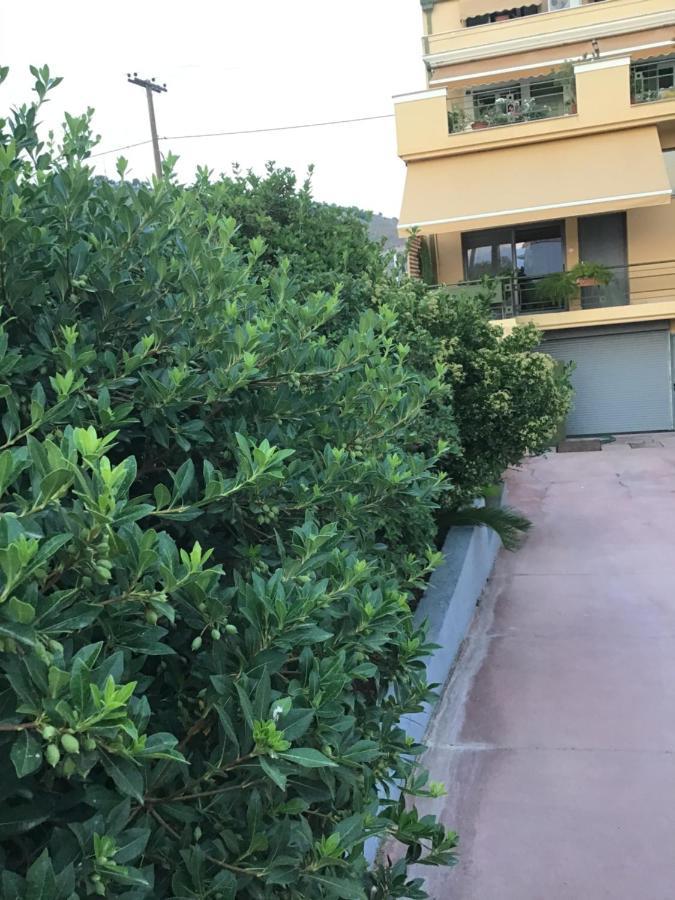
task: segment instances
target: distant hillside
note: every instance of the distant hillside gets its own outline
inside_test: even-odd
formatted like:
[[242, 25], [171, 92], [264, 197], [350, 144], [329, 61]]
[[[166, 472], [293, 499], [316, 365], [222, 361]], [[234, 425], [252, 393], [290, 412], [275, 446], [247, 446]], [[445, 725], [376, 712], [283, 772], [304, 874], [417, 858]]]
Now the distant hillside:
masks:
[[405, 246], [405, 240], [399, 237], [397, 233], [398, 220], [395, 217], [389, 218], [379, 214], [373, 214], [369, 226], [369, 232], [372, 239], [375, 240], [386, 239], [386, 245], [388, 249], [402, 250]]

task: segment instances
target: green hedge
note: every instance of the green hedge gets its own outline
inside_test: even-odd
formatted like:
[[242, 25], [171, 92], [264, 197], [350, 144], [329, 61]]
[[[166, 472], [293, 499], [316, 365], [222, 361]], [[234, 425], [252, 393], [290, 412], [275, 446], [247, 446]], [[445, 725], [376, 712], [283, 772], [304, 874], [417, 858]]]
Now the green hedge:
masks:
[[[426, 698], [424, 635], [414, 628], [407, 599], [433, 566], [434, 512], [445, 490], [437, 455], [409, 447], [408, 434], [442, 390], [442, 371], [428, 376], [410, 368], [394, 336], [395, 317], [385, 304], [364, 314], [333, 343], [324, 334], [341, 307], [337, 294], [300, 290], [284, 263], [260, 280], [263, 240], [242, 242], [234, 221], [214, 211], [203, 175], [196, 191], [180, 187], [170, 172], [151, 188], [125, 181], [123, 160], [115, 184], [94, 176], [86, 161], [91, 148], [88, 117], [68, 117], [61, 149], [43, 145], [36, 131], [40, 102], [54, 82], [46, 68], [34, 71], [39, 102], [15, 110], [0, 128], [0, 396], [2, 400], [0, 447], [0, 896], [4, 898], [147, 897], [328, 898], [425, 897], [421, 882], [407, 877], [407, 862], [451, 863], [455, 838], [429, 818], [419, 819], [407, 797], [440, 793], [413, 761], [419, 752], [398, 724]], [[368, 871], [362, 847], [369, 836], [387, 837], [402, 848], [401, 861]], [[377, 794], [385, 787], [402, 798], [379, 804]]]

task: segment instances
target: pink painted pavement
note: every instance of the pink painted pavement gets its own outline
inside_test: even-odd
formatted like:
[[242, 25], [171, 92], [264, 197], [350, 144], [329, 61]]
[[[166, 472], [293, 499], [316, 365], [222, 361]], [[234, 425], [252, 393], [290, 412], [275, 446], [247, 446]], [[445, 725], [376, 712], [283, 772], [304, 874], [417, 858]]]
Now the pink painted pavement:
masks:
[[535, 526], [517, 553], [502, 552], [453, 675], [444, 692], [431, 727], [425, 761], [433, 779], [447, 783], [447, 797], [420, 805], [460, 832], [460, 864], [452, 870], [419, 868], [436, 900], [675, 900], [675, 434], [623, 438], [595, 453], [547, 454], [508, 474], [509, 503], [530, 516]]

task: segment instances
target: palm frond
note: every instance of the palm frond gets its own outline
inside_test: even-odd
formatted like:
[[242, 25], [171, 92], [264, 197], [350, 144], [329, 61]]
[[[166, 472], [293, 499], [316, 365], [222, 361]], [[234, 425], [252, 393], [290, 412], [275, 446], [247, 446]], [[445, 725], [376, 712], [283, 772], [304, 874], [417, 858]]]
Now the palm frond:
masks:
[[500, 538], [505, 549], [513, 551], [518, 548], [526, 532], [531, 528], [532, 522], [517, 510], [509, 507], [477, 507], [469, 506], [456, 510], [449, 511], [443, 516], [444, 524], [450, 526], [480, 526], [490, 528], [496, 532]]

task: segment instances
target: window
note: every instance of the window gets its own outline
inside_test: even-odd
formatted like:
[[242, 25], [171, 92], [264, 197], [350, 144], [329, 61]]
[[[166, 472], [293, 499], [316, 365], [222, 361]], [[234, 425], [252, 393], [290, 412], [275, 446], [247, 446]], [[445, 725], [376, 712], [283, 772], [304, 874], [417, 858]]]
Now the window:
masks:
[[535, 278], [563, 270], [564, 260], [563, 223], [558, 221], [501, 229], [496, 229], [467, 233], [462, 236], [463, 244], [465, 276], [467, 280], [476, 280], [488, 275], [516, 274], [521, 279]]
[[666, 95], [675, 90], [675, 58], [656, 59], [646, 62], [637, 63], [632, 66], [631, 80], [632, 100], [638, 103], [662, 99]]

